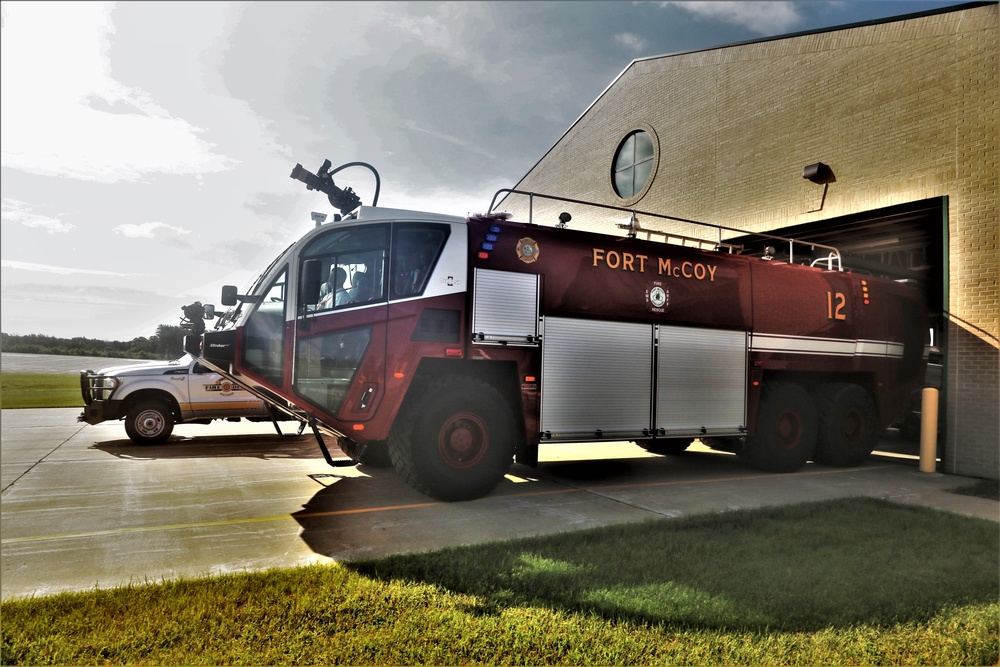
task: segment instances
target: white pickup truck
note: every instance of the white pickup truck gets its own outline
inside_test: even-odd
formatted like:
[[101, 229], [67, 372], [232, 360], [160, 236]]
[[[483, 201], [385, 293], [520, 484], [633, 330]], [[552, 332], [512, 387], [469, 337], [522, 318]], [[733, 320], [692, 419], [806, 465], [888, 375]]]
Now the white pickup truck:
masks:
[[87, 370], [80, 373], [81, 390], [85, 406], [78, 420], [92, 425], [106, 421], [123, 419], [127, 436], [137, 444], [153, 444], [165, 441], [177, 423], [209, 423], [214, 419], [237, 421], [241, 418], [263, 422], [275, 421], [268, 406], [238, 385], [201, 365], [189, 354], [169, 362], [152, 362], [111, 367], [95, 372]]

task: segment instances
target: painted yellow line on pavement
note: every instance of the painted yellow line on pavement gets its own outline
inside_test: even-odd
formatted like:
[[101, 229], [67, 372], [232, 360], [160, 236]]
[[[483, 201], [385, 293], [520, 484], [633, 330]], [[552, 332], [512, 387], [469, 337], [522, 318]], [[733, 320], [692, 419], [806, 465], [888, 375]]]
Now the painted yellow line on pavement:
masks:
[[[151, 532], [272, 522], [292, 519], [296, 520], [417, 509], [446, 504], [439, 501], [419, 503], [292, 514], [177, 524], [128, 527], [95, 531], [54, 535], [17, 537], [0, 540], [3, 545], [65, 539], [76, 539]], [[588, 487], [573, 487], [498, 495], [494, 498], [519, 498], [574, 493], [591, 493], [605, 490], [713, 483], [760, 480], [779, 477], [790, 478], [788, 473], [771, 473], [771, 474], [708, 478], [695, 480], [675, 480], [656, 482], [643, 482], [624, 484], [599, 485]], [[793, 476], [810, 476], [836, 474], [892, 468], [896, 466], [887, 465], [869, 467], [797, 472]]]
[[375, 507], [312, 513], [288, 514], [265, 517], [255, 517], [181, 524], [171, 524], [148, 526], [125, 527], [116, 529], [67, 534], [13, 538], [0, 540], [0, 544], [10, 544], [50, 540], [84, 538], [173, 530], [270, 522], [292, 519], [298, 519], [329, 516], [346, 515], [420, 508], [441, 504], [440, 502], [428, 502], [405, 505]]

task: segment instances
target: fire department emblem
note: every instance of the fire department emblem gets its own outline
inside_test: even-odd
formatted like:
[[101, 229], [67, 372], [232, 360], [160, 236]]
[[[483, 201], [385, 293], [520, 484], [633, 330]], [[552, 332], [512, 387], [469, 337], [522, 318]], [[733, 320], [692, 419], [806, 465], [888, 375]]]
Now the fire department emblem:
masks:
[[646, 299], [647, 305], [652, 312], [665, 313], [669, 305], [669, 300], [670, 296], [668, 290], [657, 281], [651, 284], [646, 290]]
[[523, 262], [528, 263], [532, 263], [536, 261], [540, 252], [537, 242], [530, 237], [520, 238], [517, 244], [517, 250], [518, 258]]
[[229, 396], [242, 389], [239, 385], [227, 380], [223, 380], [214, 384], [208, 384], [204, 385], [205, 392], [219, 392], [221, 396]]

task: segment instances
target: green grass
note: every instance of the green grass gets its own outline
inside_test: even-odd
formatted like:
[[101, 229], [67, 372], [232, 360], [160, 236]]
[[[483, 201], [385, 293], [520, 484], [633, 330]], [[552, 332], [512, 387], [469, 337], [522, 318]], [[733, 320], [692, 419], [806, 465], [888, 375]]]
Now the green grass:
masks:
[[997, 567], [1000, 539], [994, 522], [868, 499], [850, 499], [763, 510], [743, 511], [627, 525], [340, 564], [10, 601], [2, 604], [2, 655], [4, 664], [469, 664], [996, 664], [1000, 656], [1000, 574]]
[[27, 373], [14, 373], [2, 372], [0, 376], [0, 409], [21, 408], [43, 408], [80, 407], [84, 405], [81, 392], [79, 375]]

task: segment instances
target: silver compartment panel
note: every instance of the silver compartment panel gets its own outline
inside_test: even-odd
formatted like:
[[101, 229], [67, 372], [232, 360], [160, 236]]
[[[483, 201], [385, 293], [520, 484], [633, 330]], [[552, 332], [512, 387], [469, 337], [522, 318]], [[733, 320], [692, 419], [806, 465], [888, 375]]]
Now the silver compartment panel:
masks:
[[656, 407], [657, 429], [666, 434], [720, 435], [741, 433], [746, 423], [745, 416], [747, 372], [747, 336], [746, 332], [666, 326], [660, 326], [657, 371], [658, 393]]
[[476, 268], [474, 278], [475, 283], [472, 316], [472, 333], [474, 341], [499, 344], [526, 344], [537, 345], [539, 297], [539, 275]]
[[592, 440], [598, 438], [625, 438], [630, 435], [641, 436], [651, 427], [653, 348], [653, 325], [546, 317], [544, 321], [542, 349], [541, 431], [552, 441]]

